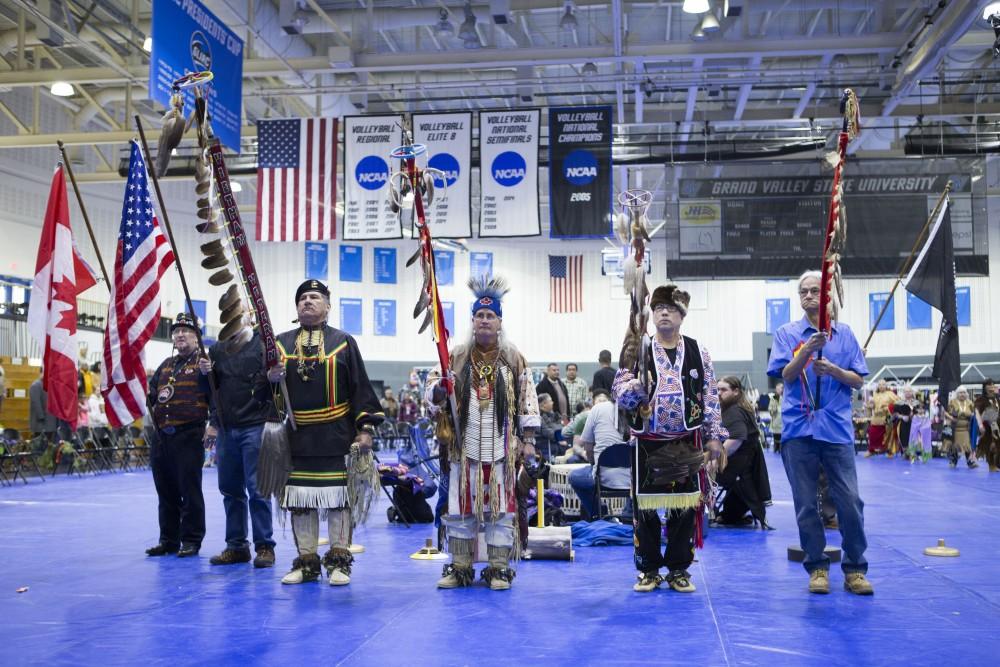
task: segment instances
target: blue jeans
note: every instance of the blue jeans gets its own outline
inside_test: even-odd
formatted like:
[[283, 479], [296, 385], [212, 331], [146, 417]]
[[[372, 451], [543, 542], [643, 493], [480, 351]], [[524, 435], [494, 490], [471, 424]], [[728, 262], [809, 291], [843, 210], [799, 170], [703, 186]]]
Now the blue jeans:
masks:
[[859, 495], [853, 444], [837, 444], [817, 440], [811, 437], [783, 439], [780, 453], [792, 491], [801, 545], [805, 553], [804, 567], [810, 573], [818, 569], [829, 569], [830, 561], [824, 552], [826, 541], [824, 529], [817, 502], [817, 488], [821, 464], [829, 481], [831, 496], [837, 511], [843, 553], [841, 567], [844, 572], [867, 572], [868, 564], [864, 556], [867, 544], [864, 528], [863, 508], [864, 504]]
[[571, 471], [568, 477], [569, 484], [573, 488], [580, 500], [581, 510], [581, 519], [587, 521], [593, 520], [597, 515], [597, 511], [596, 486], [592, 466], [586, 466]]
[[[568, 482], [580, 499], [581, 509], [581, 519], [585, 521], [595, 520], [598, 516], [598, 500], [596, 494], [596, 484], [593, 474], [593, 466], [586, 466], [571, 471], [568, 477]], [[622, 520], [628, 520], [632, 515], [632, 499], [628, 498], [622, 513]]]
[[229, 428], [221, 431], [217, 443], [219, 489], [222, 494], [226, 518], [226, 547], [233, 549], [244, 549], [249, 547], [247, 518], [249, 510], [254, 545], [259, 549], [264, 546], [274, 548], [275, 542], [272, 538], [272, 511], [269, 499], [263, 498], [257, 491], [256, 474], [264, 424], [241, 428]]

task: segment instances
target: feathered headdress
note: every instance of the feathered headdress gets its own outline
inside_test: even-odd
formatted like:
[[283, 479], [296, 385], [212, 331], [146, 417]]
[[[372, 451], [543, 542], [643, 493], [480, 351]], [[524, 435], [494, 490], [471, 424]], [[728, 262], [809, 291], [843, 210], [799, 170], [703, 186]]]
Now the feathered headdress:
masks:
[[473, 315], [479, 310], [485, 308], [491, 310], [498, 317], [502, 317], [502, 297], [511, 290], [503, 277], [495, 277], [491, 278], [481, 275], [469, 279], [468, 286], [475, 297], [470, 309]]

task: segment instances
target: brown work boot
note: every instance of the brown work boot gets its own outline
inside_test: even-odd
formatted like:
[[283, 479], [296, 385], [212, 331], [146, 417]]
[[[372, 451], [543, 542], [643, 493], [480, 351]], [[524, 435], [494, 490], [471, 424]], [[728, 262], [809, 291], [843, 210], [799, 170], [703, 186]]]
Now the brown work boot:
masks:
[[248, 548], [236, 549], [226, 547], [221, 553], [210, 558], [210, 565], [223, 565], [240, 564], [250, 562], [251, 558], [250, 550]]
[[257, 555], [253, 562], [253, 566], [256, 568], [269, 568], [274, 566], [275, 562], [275, 553], [273, 548], [265, 545], [257, 548], [256, 551]]
[[828, 570], [824, 569], [817, 569], [810, 573], [809, 590], [810, 593], [819, 594], [828, 594], [830, 591], [829, 576]]
[[872, 595], [874, 592], [872, 585], [867, 579], [864, 573], [858, 572], [845, 573], [844, 589], [857, 595]]

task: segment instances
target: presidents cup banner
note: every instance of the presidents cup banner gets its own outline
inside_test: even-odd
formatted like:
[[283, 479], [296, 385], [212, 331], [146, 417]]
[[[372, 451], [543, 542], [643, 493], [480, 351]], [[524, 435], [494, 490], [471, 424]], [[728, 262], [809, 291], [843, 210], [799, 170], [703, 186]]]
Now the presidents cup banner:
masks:
[[471, 238], [471, 148], [472, 114], [467, 112], [450, 114], [413, 114], [414, 142], [427, 146], [426, 161], [427, 167], [440, 170], [444, 175], [434, 177], [434, 195], [432, 204], [425, 212], [432, 238]]
[[388, 183], [390, 172], [399, 168], [398, 162], [390, 158], [391, 151], [402, 144], [401, 116], [357, 116], [345, 118], [344, 224], [343, 239], [350, 240], [393, 239], [402, 237], [400, 219], [391, 209]]
[[612, 190], [611, 154], [612, 134], [612, 107], [550, 108], [549, 129], [550, 158], [549, 163], [550, 185], [550, 212], [551, 216], [550, 237], [604, 237], [611, 234]]
[[479, 112], [480, 140], [480, 181], [481, 197], [479, 237], [500, 237], [535, 236], [541, 234], [538, 205], [538, 141], [540, 118], [540, 109], [511, 111]]

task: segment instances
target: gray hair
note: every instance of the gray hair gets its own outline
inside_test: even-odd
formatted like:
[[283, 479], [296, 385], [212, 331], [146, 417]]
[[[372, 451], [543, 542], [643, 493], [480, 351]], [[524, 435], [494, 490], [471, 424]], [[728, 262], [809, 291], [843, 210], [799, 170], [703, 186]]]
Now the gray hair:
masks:
[[537, 399], [540, 406], [543, 403], [547, 400], [552, 400], [551, 394], [543, 393], [538, 394]]
[[823, 280], [822, 279], [822, 273], [817, 270], [807, 270], [800, 276], [797, 283], [797, 287], [801, 287], [802, 283], [809, 278], [814, 278], [819, 281]]

